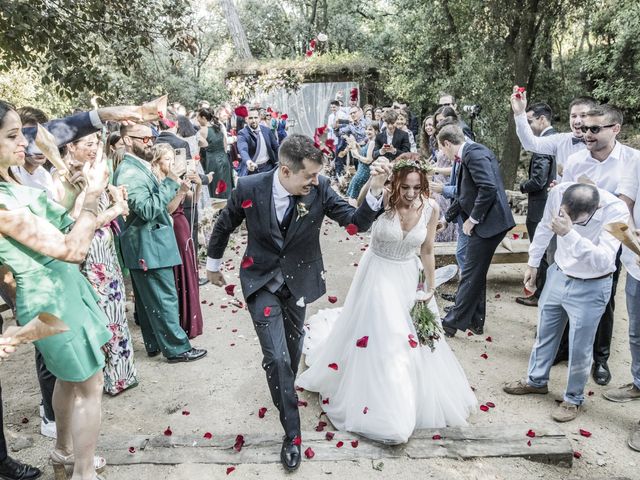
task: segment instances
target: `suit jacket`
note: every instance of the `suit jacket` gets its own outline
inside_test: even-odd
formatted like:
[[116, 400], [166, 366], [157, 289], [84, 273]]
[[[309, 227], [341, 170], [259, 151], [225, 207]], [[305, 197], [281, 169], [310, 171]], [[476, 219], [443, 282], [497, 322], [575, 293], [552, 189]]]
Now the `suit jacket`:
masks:
[[[541, 222], [548, 194], [548, 188], [551, 183], [556, 177], [556, 160], [554, 155], [543, 155], [534, 153], [531, 158], [529, 169], [529, 178], [520, 184], [521, 193], [528, 193], [528, 203], [527, 220], [531, 222]], [[557, 133], [554, 128], [550, 128], [541, 136], [549, 136]]]
[[[237, 139], [237, 146], [240, 157], [239, 176], [244, 176], [248, 175], [247, 160], [255, 160], [257, 141], [256, 134], [246, 125], [243, 129], [238, 132]], [[270, 162], [274, 168], [278, 161], [278, 152], [279, 144], [272, 130], [262, 125], [258, 125], [264, 138]]]
[[[368, 230], [377, 213], [365, 202], [357, 209], [350, 205], [332, 189], [329, 179], [319, 176], [319, 185], [313, 188], [310, 193], [297, 201], [297, 205], [304, 204], [308, 213], [300, 217], [296, 211], [284, 239], [278, 226], [273, 199], [273, 175], [277, 174], [277, 170], [241, 178], [232, 193], [227, 205], [221, 212], [213, 229], [208, 248], [208, 257], [222, 259], [231, 233], [246, 219], [248, 234], [247, 246], [244, 256], [253, 258], [253, 265], [240, 270], [240, 279], [245, 299], [264, 286], [280, 272], [295, 299], [303, 297], [306, 304], [311, 303], [325, 293], [324, 268], [319, 239], [324, 217], [327, 216], [341, 225], [356, 224], [361, 232]], [[241, 205], [244, 200], [252, 200], [253, 206], [243, 209]]]
[[[58, 147], [61, 147], [69, 143], [92, 133], [99, 131], [101, 129], [94, 125], [91, 119], [91, 114], [88, 112], [83, 112], [60, 119], [54, 119], [42, 125], [53, 135]], [[40, 150], [35, 145], [35, 139], [37, 132], [37, 127], [25, 127], [22, 131], [28, 142], [27, 151], [27, 155], [32, 155]]]
[[121, 246], [123, 258], [126, 267], [130, 269], [153, 269], [169, 267], [181, 264], [181, 260], [170, 215], [167, 210], [168, 203], [174, 198], [179, 186], [173, 179], [165, 178], [161, 183], [143, 161], [128, 152], [114, 174], [114, 185], [126, 185], [130, 212], [127, 217], [121, 237]]
[[155, 138], [155, 143], [163, 143], [168, 144], [174, 149], [184, 148], [186, 151], [186, 158], [191, 159], [193, 158], [192, 154], [199, 152], [191, 152], [189, 144], [187, 141], [179, 137], [175, 134], [171, 132], [167, 131], [163, 131]]
[[[394, 160], [395, 158], [403, 153], [410, 152], [410, 141], [407, 132], [400, 130], [396, 128], [392, 138], [392, 144], [396, 149], [396, 153], [394, 154], [389, 153], [382, 155], [390, 160]], [[376, 159], [381, 155], [380, 150], [387, 141], [387, 134], [386, 130], [376, 136], [375, 145], [373, 152], [373, 158]]]
[[457, 179], [457, 189], [458, 199], [461, 209], [461, 215], [464, 220], [470, 217], [479, 222], [474, 228], [475, 234], [482, 238], [489, 238], [515, 227], [515, 222], [508, 203], [500, 172], [498, 161], [493, 152], [484, 145], [477, 143], [465, 143]]

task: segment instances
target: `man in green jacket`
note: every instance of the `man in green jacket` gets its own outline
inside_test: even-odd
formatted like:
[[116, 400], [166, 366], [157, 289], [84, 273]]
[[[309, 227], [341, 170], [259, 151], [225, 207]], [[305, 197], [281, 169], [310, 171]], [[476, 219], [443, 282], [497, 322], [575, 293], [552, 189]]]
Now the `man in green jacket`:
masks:
[[179, 323], [178, 301], [173, 270], [173, 266], [182, 264], [167, 204], [174, 198], [179, 186], [179, 178], [172, 171], [161, 183], [150, 169], [154, 136], [149, 126], [137, 124], [121, 127], [121, 134], [127, 153], [114, 174], [114, 184], [127, 186], [129, 212], [121, 238], [122, 253], [125, 265], [131, 272], [135, 298], [136, 312], [142, 332], [146, 350], [149, 356], [154, 356], [162, 352], [170, 363], [194, 361], [205, 356], [208, 351], [192, 347], [186, 334]]

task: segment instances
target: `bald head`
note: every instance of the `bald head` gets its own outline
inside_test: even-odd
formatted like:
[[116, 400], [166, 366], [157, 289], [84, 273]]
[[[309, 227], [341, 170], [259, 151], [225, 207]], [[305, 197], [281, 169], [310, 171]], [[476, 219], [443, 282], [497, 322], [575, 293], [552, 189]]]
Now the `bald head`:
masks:
[[567, 188], [563, 195], [561, 205], [567, 212], [573, 222], [578, 222], [581, 218], [592, 216], [598, 208], [600, 201], [599, 193], [597, 187], [591, 184], [576, 183]]

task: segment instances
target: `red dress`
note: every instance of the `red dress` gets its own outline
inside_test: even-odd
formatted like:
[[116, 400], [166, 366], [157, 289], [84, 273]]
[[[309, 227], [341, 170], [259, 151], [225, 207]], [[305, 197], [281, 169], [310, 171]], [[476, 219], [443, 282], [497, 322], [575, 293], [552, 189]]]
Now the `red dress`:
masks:
[[173, 267], [178, 299], [179, 300], [180, 324], [190, 340], [203, 333], [203, 321], [199, 293], [199, 276], [190, 227], [181, 204], [172, 214], [174, 231], [183, 264]]

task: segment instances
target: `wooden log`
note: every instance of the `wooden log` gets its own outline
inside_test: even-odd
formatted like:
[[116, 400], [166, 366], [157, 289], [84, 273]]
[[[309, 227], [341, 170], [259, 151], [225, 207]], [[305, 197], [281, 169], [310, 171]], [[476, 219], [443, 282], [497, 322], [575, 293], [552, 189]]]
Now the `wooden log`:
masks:
[[[438, 458], [521, 457], [540, 462], [566, 466], [572, 466], [573, 452], [570, 442], [555, 424], [521, 424], [504, 426], [473, 426], [422, 430], [416, 431], [407, 444], [392, 446], [372, 441], [347, 432], [336, 432], [332, 441], [326, 441], [325, 432], [303, 432], [303, 451], [310, 446], [315, 453], [313, 461], [349, 461], [361, 459], [410, 458], [415, 459]], [[156, 464], [161, 465], [173, 465], [185, 463], [224, 464], [257, 463], [278, 463], [282, 439], [281, 434], [246, 434], [244, 447], [238, 453], [233, 447], [236, 440], [236, 435], [214, 435], [210, 441], [199, 435], [173, 436], [109, 436], [101, 439], [98, 449], [110, 465]], [[536, 432], [535, 438], [530, 438], [525, 435], [530, 428]], [[344, 442], [341, 448], [336, 447], [339, 441]], [[359, 441], [355, 447], [350, 443], [355, 440]], [[436, 433], [442, 439], [433, 440]], [[136, 450], [130, 454], [130, 446]]]
[[[511, 244], [513, 251], [509, 251], [501, 245], [497, 248], [491, 262], [495, 264], [518, 263], [526, 263], [528, 260], [529, 239], [519, 239], [517, 240], [511, 240]], [[455, 254], [457, 245], [456, 242], [437, 242], [435, 245], [435, 253], [436, 267], [439, 267], [456, 263]]]

